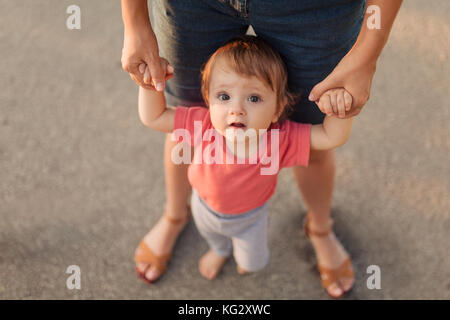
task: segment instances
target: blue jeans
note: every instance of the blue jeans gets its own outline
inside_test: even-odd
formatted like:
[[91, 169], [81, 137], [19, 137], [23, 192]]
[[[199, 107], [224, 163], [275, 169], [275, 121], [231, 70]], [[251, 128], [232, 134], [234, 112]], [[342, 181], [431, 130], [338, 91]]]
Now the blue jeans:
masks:
[[257, 35], [261, 37], [279, 52], [288, 68], [288, 84], [291, 91], [303, 94], [289, 119], [299, 122], [316, 124], [323, 122], [324, 115], [318, 108], [315, 103], [308, 100], [309, 91], [328, 75], [351, 48], [357, 39], [364, 18], [365, 0], [181, 0], [152, 0], [152, 25], [158, 40], [160, 55], [168, 60], [175, 68], [175, 76], [166, 83], [166, 97], [168, 105], [204, 105], [200, 90], [200, 68], [212, 53], [231, 37], [246, 33], [250, 24]]

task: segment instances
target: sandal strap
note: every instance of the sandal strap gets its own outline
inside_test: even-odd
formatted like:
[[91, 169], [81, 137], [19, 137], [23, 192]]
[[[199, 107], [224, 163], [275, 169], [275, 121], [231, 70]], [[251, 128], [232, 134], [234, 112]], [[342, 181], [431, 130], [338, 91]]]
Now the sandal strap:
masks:
[[191, 215], [191, 210], [189, 205], [188, 204], [187, 210], [187, 214], [185, 217], [179, 218], [173, 218], [170, 216], [169, 216], [165, 211], [163, 215], [166, 220], [175, 225], [179, 224], [186, 221], [190, 219]]
[[318, 264], [318, 268], [321, 278], [322, 286], [326, 289], [332, 284], [342, 278], [354, 278], [354, 273], [350, 258], [347, 258], [338, 268], [334, 269], [329, 269], [322, 266]]
[[[143, 238], [138, 246], [138, 250], [139, 254], [135, 254], [134, 259], [135, 262], [139, 262], [149, 264], [153, 266], [158, 270], [160, 274], [164, 273], [167, 267], [168, 262], [171, 257], [171, 253], [163, 255], [156, 255], [146, 244]], [[183, 218], [175, 219], [169, 216], [165, 212], [163, 215], [170, 223], [175, 224], [180, 224], [180, 223], [190, 219], [191, 215], [191, 209], [188, 205], [187, 215]]]
[[323, 237], [328, 236], [332, 231], [332, 226], [334, 222], [334, 220], [330, 218], [329, 222], [329, 226], [327, 230], [325, 231], [317, 231], [310, 229], [309, 224], [310, 219], [308, 214], [304, 217], [303, 230], [306, 236], [309, 238], [312, 236]]
[[171, 254], [161, 255], [157, 255], [151, 251], [145, 243], [143, 239], [139, 245], [138, 253], [139, 251], [140, 253], [135, 255], [134, 260], [135, 262], [139, 262], [143, 263], [150, 264], [156, 268], [161, 274], [164, 273], [167, 267], [167, 263], [171, 256]]

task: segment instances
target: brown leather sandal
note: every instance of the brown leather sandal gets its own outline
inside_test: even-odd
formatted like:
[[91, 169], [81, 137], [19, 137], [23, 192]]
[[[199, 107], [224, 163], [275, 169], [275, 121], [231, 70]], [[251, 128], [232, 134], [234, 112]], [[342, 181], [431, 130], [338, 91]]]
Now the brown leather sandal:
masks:
[[[171, 252], [167, 254], [163, 255], [156, 255], [146, 244], [143, 239], [142, 239], [136, 251], [140, 251], [140, 254], [135, 254], [134, 259], [135, 262], [145, 263], [148, 264], [147, 268], [142, 272], [139, 271], [136, 266], [136, 271], [140, 278], [142, 278], [145, 282], [150, 283], [156, 282], [164, 273], [167, 269], [167, 265], [171, 257]], [[169, 217], [165, 212], [163, 215], [164, 218], [172, 224], [177, 225], [190, 219], [191, 214], [190, 207], [188, 207], [188, 212], [187, 216], [183, 218], [176, 219]], [[160, 272], [160, 277], [159, 277], [153, 281], [148, 280], [145, 276], [147, 271], [150, 266], [154, 266]]]
[[[344, 292], [339, 296], [335, 296], [331, 295], [327, 289], [330, 285], [338, 281], [342, 278], [354, 278], [354, 273], [350, 258], [349, 256], [338, 268], [333, 269], [329, 269], [322, 266], [318, 264], [318, 270], [320, 274], [321, 280], [322, 285], [330, 296], [333, 298], [338, 298], [342, 297], [346, 293], [352, 289], [346, 291], [342, 288], [340, 289]], [[303, 230], [307, 238], [310, 239], [311, 236], [324, 237], [328, 236], [332, 231], [332, 226], [334, 221], [330, 218], [330, 225], [328, 230], [322, 232], [314, 231], [309, 228], [309, 223], [308, 214], [304, 217]]]

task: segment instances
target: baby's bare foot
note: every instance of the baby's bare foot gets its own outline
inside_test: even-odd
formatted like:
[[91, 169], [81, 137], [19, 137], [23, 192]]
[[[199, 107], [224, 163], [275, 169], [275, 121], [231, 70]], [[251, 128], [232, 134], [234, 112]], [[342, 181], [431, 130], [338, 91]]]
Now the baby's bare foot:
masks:
[[200, 258], [199, 263], [199, 270], [202, 275], [207, 279], [210, 280], [214, 279], [222, 268], [223, 264], [226, 262], [227, 258], [219, 256], [216, 254], [211, 250], [210, 250]]
[[240, 275], [244, 275], [249, 273], [249, 272], [238, 265], [237, 266], [237, 271]]

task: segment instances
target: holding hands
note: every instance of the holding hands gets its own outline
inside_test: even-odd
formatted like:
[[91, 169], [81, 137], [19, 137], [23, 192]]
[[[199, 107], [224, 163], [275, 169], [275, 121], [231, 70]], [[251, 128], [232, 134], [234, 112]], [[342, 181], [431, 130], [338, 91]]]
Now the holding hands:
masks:
[[[345, 118], [357, 116], [363, 107], [369, 99], [370, 95], [371, 86], [374, 74], [376, 70], [376, 59], [365, 50], [355, 47], [348, 52], [335, 68], [325, 79], [314, 86], [310, 93], [309, 98], [310, 101], [315, 101], [317, 105], [319, 100], [326, 91], [332, 88], [344, 88], [352, 96], [353, 100], [350, 110], [345, 109]], [[333, 111], [334, 115], [342, 116], [339, 112]], [[333, 101], [330, 101], [331, 109], [333, 109]], [[328, 114], [328, 112], [319, 107], [322, 111]], [[335, 105], [340, 105], [336, 101]]]
[[[149, 90], [163, 91], [165, 87], [165, 81], [173, 77], [173, 66], [170, 72], [167, 68], [169, 64], [167, 60], [159, 56], [159, 51], [156, 37], [152, 30], [149, 26], [144, 25], [136, 30], [132, 28], [129, 30], [125, 27], [124, 40], [124, 45], [122, 51], [122, 55], [121, 59], [122, 67], [139, 86]], [[145, 66], [149, 66], [146, 80], [144, 77]], [[141, 71], [143, 67], [144, 71]]]
[[344, 118], [347, 113], [351, 110], [353, 100], [352, 96], [348, 91], [343, 88], [334, 88], [326, 91], [321, 95], [319, 100], [320, 101], [316, 102], [320, 110], [328, 116], [337, 116], [340, 118]]
[[[161, 91], [165, 88], [163, 87], [158, 87], [159, 83], [155, 85], [154, 81], [152, 78], [151, 73], [149, 67], [144, 63], [140, 63], [138, 69], [140, 73], [143, 77], [143, 82], [147, 85], [153, 85], [156, 89], [157, 91]], [[172, 78], [174, 74], [174, 67], [164, 58], [160, 57], [159, 66], [160, 64], [160, 69], [162, 73], [162, 76], [165, 80], [166, 81]]]

